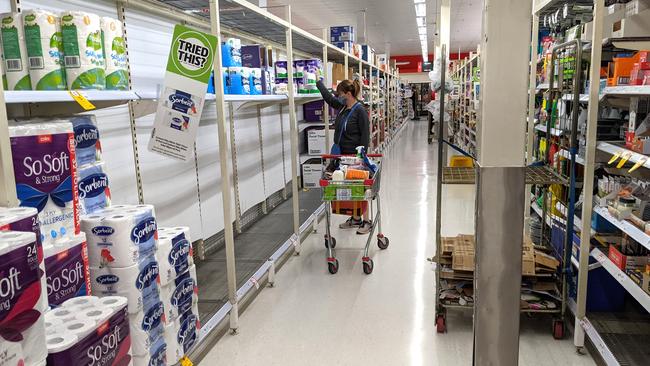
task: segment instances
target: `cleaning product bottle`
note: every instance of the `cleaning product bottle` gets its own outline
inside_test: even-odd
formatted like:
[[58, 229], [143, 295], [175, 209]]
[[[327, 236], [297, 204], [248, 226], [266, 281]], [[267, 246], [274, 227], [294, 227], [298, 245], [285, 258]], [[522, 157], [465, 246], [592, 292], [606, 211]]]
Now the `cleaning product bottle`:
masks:
[[359, 146], [356, 148], [357, 152], [357, 157], [363, 161], [363, 162], [366, 166], [373, 174], [375, 173], [377, 169], [377, 165], [369, 159], [363, 146]]

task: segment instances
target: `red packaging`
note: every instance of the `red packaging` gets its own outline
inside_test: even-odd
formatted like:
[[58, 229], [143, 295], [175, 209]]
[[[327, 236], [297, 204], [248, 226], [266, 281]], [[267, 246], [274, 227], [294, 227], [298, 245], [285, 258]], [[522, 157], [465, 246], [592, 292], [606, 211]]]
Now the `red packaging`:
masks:
[[635, 141], [635, 132], [633, 131], [626, 131], [625, 134], [625, 146], [630, 149], [633, 147], [634, 139]]
[[610, 245], [609, 248], [608, 258], [620, 269], [623, 270], [626, 268], [626, 256], [621, 253], [614, 245]]
[[650, 70], [650, 62], [640, 62], [639, 65], [639, 69], [642, 70]]
[[641, 63], [645, 63], [650, 62], [650, 51], [640, 51], [636, 54], [639, 58], [639, 62]]

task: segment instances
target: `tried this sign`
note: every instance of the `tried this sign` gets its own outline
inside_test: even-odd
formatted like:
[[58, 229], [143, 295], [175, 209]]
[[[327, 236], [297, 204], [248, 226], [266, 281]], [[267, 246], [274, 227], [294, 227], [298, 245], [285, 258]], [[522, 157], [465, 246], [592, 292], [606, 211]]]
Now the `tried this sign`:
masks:
[[215, 36], [194, 30], [182, 25], [176, 25], [168, 61], [164, 84], [163, 93], [160, 97], [151, 138], [148, 146], [150, 151], [180, 160], [187, 161], [192, 154], [202, 110], [205, 103], [206, 92], [213, 66], [218, 40]]

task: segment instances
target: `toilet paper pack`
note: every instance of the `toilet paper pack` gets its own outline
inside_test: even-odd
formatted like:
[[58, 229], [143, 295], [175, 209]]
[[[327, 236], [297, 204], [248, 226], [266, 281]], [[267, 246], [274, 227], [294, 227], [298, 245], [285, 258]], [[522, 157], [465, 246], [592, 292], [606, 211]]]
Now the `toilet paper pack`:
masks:
[[44, 345], [45, 341], [44, 313], [45, 309], [41, 297], [45, 296], [40, 277], [44, 275], [39, 268], [39, 255], [36, 242], [36, 235], [31, 232], [1, 231], [0, 236], [0, 281], [0, 338], [0, 348], [11, 348], [15, 351], [17, 347], [2, 346], [6, 342], [14, 342], [19, 343], [22, 349], [26, 364], [34, 364], [45, 359], [47, 355]]
[[143, 310], [137, 313], [129, 315], [132, 343], [133, 356], [145, 356], [150, 355], [150, 352], [161, 339], [164, 344], [164, 327], [166, 323], [164, 306], [162, 302], [157, 299], [153, 299], [145, 304]]
[[1, 24], [0, 33], [2, 36], [2, 47], [4, 58], [4, 70], [6, 74], [7, 86], [7, 90], [31, 90], [32, 88], [27, 58], [27, 53], [23, 23], [23, 19], [21, 13], [6, 13], [0, 14]]
[[52, 366], [91, 365], [128, 365], [132, 362], [131, 349], [131, 340], [127, 307], [116, 308], [96, 307], [83, 311], [78, 311], [77, 320], [69, 322], [59, 327], [47, 336], [47, 365]]
[[184, 132], [188, 132], [192, 125], [193, 124], [199, 125], [197, 124], [201, 121], [198, 117], [194, 118], [180, 112], [172, 110], [168, 110], [163, 113], [162, 117], [164, 125], [168, 125], [173, 129]]
[[183, 354], [187, 354], [197, 342], [200, 328], [200, 324], [198, 314], [198, 312], [190, 311], [183, 314], [177, 323], [179, 326], [176, 339], [179, 347]]
[[262, 95], [263, 93], [262, 74], [262, 70], [259, 68], [252, 68], [250, 69], [251, 73], [250, 81], [251, 89], [251, 94], [254, 95]]
[[74, 136], [71, 123], [62, 121], [45, 121], [9, 125], [15, 179], [18, 198], [21, 206], [37, 208], [44, 243], [48, 243], [63, 237], [69, 237], [79, 232], [78, 199], [76, 180]]
[[61, 14], [61, 25], [63, 42], [64, 58], [68, 88], [72, 90], [81, 89], [105, 89], [106, 83], [105, 71], [106, 67], [102, 38], [100, 17], [95, 14], [73, 11], [66, 11]]
[[101, 161], [102, 151], [100, 140], [100, 133], [94, 115], [80, 115], [78, 116], [70, 117], [69, 120], [72, 124], [75, 138], [75, 148], [77, 164], [79, 167]]
[[193, 249], [189, 233], [189, 228], [179, 228], [177, 229], [169, 228], [159, 230], [157, 245], [156, 256], [160, 269], [160, 283], [162, 287], [174, 281], [180, 275], [188, 271], [193, 264]]
[[167, 345], [164, 337], [159, 337], [154, 344], [151, 345], [149, 351], [146, 355], [135, 355], [133, 359], [133, 366], [163, 366], [172, 365], [176, 363], [175, 361], [167, 362]]
[[275, 77], [278, 79], [288, 79], [288, 66], [287, 61], [277, 61], [275, 64]]
[[160, 298], [165, 307], [166, 317], [169, 321], [174, 321], [186, 312], [191, 311], [193, 306], [198, 303], [198, 284], [196, 278], [196, 266], [191, 266], [188, 271], [180, 275], [168, 284], [160, 287]]
[[103, 170], [104, 162], [100, 163], [95, 163], [83, 166], [78, 169], [78, 188], [80, 205], [79, 210], [82, 215], [90, 214], [101, 211], [110, 206], [110, 193], [108, 177]]
[[222, 63], [223, 67], [242, 67], [242, 56], [241, 49], [242, 47], [241, 40], [236, 38], [227, 38], [222, 45]]
[[126, 49], [126, 45], [123, 32], [123, 24], [116, 19], [108, 17], [102, 17], [100, 21], [103, 41], [103, 48], [105, 53], [106, 63], [106, 90], [128, 90], [129, 86], [128, 70], [128, 66]]
[[31, 83], [33, 90], [66, 90], [67, 86], [65, 72], [65, 68], [63, 64], [63, 46], [60, 25], [60, 18], [55, 14], [48, 11], [37, 9], [23, 11], [23, 16], [26, 45]]
[[65, 302], [76, 297], [89, 295], [91, 292], [87, 250], [85, 234], [82, 233], [68, 240], [46, 246], [45, 251], [45, 263], [47, 279], [47, 294], [49, 306], [53, 308], [60, 306]]
[[101, 267], [124, 268], [136, 266], [143, 261], [147, 261], [154, 256], [156, 247], [157, 227], [153, 206], [143, 205], [119, 210], [111, 209], [82, 217], [81, 226], [87, 237], [89, 252], [89, 260], [91, 267]]
[[25, 364], [24, 356], [21, 344], [17, 342], [7, 342], [0, 340], [0, 366], [24, 366]]
[[91, 285], [93, 294], [100, 297], [111, 296], [121, 296], [128, 298], [128, 303], [129, 313], [134, 314], [146, 310], [146, 305], [159, 302], [159, 289], [158, 285], [159, 277], [159, 271], [158, 264], [153, 256], [148, 260], [144, 260], [140, 264], [124, 268], [100, 267], [90, 267]]
[[198, 112], [203, 109], [203, 100], [202, 98], [183, 91], [172, 88], [166, 88], [162, 98], [164, 102], [164, 106], [168, 108], [186, 115], [193, 116], [198, 116]]

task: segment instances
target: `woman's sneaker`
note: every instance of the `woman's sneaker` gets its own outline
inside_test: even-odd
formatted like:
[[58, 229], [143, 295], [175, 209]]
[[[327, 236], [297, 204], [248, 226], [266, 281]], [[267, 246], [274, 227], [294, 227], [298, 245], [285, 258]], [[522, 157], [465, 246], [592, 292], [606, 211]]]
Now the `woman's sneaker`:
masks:
[[360, 235], [365, 235], [369, 233], [372, 227], [372, 223], [368, 221], [362, 221], [364, 222], [360, 225], [358, 231], [357, 229], [357, 234]]
[[352, 217], [351, 217], [343, 223], [339, 225], [340, 230], [341, 229], [350, 229], [357, 228], [361, 227], [363, 223], [362, 219], [357, 220]]

